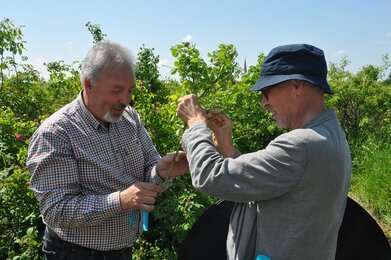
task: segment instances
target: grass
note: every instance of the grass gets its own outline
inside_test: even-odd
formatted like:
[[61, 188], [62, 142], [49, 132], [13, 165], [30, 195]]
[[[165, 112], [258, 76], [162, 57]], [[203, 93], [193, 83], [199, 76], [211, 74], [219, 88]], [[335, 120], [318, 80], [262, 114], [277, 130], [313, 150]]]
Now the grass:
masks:
[[382, 228], [389, 241], [391, 242], [391, 145], [387, 144], [381, 148], [370, 144], [362, 147], [362, 151], [360, 151], [360, 161], [353, 164], [353, 172], [350, 190], [350, 196], [359, 202], [377, 221]]

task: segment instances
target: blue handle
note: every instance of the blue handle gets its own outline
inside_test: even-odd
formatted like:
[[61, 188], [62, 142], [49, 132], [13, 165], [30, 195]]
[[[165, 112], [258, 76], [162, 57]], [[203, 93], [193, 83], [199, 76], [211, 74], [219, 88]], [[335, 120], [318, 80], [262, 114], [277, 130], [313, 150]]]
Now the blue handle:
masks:
[[148, 231], [148, 224], [149, 212], [147, 211], [143, 211], [142, 214], [143, 229], [144, 231]]
[[134, 224], [136, 215], [136, 211], [132, 211], [131, 214], [130, 220], [129, 221], [129, 225], [130, 227]]
[[[143, 211], [142, 213], [142, 217], [143, 229], [144, 231], [148, 231], [149, 212], [147, 211]], [[131, 214], [131, 216], [129, 221], [129, 225], [130, 227], [134, 224], [137, 212], [138, 211], [132, 211]]]
[[271, 258], [265, 255], [258, 255], [256, 258], [256, 260], [271, 260]]

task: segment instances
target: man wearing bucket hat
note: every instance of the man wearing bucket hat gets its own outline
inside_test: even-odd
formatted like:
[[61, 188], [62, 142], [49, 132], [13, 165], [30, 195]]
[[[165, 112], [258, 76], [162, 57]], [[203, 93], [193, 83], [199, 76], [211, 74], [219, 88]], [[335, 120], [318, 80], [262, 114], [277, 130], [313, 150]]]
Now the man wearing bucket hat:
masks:
[[[188, 158], [193, 185], [201, 191], [218, 198], [236, 202], [232, 212], [227, 240], [227, 254], [229, 259], [255, 259], [260, 255], [274, 259], [335, 259], [338, 231], [344, 214], [351, 173], [351, 165], [350, 150], [344, 133], [333, 109], [326, 109], [324, 101], [324, 93], [333, 94], [327, 82], [327, 64], [322, 50], [307, 44], [291, 44], [274, 48], [266, 58], [262, 66], [259, 79], [251, 90], [262, 92], [262, 107], [270, 111], [276, 121], [278, 127], [292, 130], [275, 138], [263, 149], [252, 153], [242, 154], [233, 146], [232, 135], [233, 124], [227, 116], [215, 110], [207, 114], [194, 95], [185, 96], [179, 100], [177, 114], [190, 128], [184, 132], [182, 142]], [[211, 129], [216, 140], [212, 139]]]

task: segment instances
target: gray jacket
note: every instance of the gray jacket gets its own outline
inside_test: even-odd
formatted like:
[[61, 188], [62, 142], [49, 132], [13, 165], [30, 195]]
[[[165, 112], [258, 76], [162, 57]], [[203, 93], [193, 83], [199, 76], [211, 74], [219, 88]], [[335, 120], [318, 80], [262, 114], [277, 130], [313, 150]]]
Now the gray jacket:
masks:
[[345, 136], [333, 109], [327, 109], [301, 129], [297, 129], [281, 135], [274, 140], [264, 149], [255, 152], [224, 159], [213, 146], [210, 132], [205, 123], [194, 124], [183, 136], [183, 142], [188, 157], [193, 185], [199, 190], [212, 196], [236, 202], [231, 217], [227, 242], [228, 259], [253, 260], [259, 254], [268, 255], [272, 260], [283, 259], [317, 259], [326, 260], [335, 258], [338, 231], [343, 217], [349, 187], [351, 172], [351, 163], [350, 150]]

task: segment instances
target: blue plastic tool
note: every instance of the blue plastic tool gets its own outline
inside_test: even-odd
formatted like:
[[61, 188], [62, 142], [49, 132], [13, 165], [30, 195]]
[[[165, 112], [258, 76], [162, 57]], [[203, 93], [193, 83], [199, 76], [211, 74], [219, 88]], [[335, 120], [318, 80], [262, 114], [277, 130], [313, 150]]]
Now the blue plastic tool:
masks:
[[144, 231], [148, 231], [148, 226], [149, 212], [147, 211], [143, 211], [142, 213], [142, 217], [143, 229]]
[[[142, 217], [143, 229], [144, 231], [148, 231], [148, 227], [149, 213], [148, 211], [142, 211]], [[137, 211], [132, 211], [131, 214], [129, 222], [129, 226], [131, 227], [134, 224], [137, 213]]]
[[132, 211], [131, 214], [129, 222], [129, 225], [130, 227], [133, 226], [133, 225], [135, 221], [136, 211]]
[[268, 256], [264, 255], [258, 255], [256, 258], [256, 260], [270, 260], [272, 259]]

